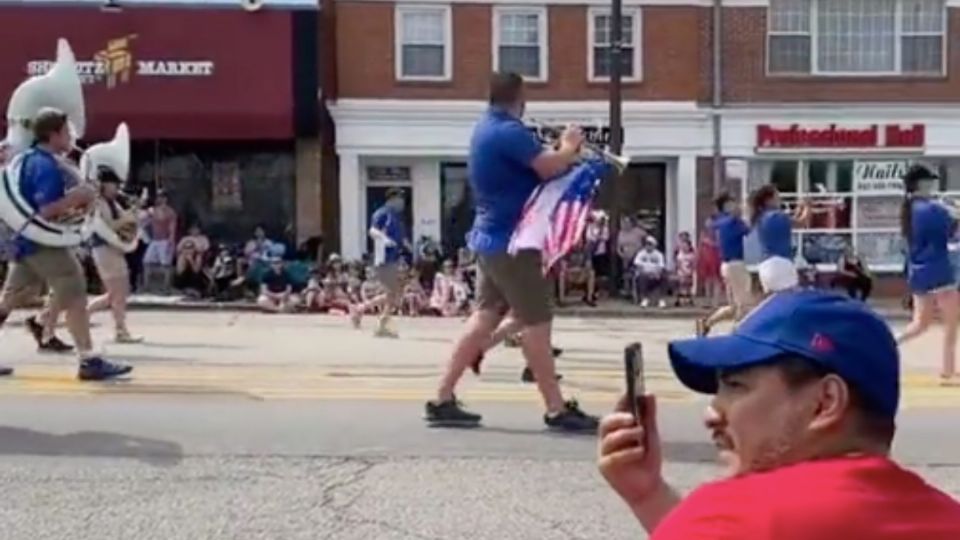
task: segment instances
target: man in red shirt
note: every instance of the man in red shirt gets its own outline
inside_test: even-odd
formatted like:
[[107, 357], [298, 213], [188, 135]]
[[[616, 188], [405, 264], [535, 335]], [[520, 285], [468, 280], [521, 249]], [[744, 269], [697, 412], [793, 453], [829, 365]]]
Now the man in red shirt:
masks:
[[654, 540], [960, 540], [960, 504], [889, 459], [899, 399], [899, 356], [895, 340], [885, 322], [862, 303], [822, 291], [802, 290], [774, 294], [745, 319], [732, 335], [672, 342], [668, 347], [672, 366], [680, 381], [695, 391], [714, 395], [705, 423], [723, 461], [729, 468], [730, 478], [702, 486], [683, 499], [663, 480], [661, 442], [657, 431], [655, 399], [646, 395], [642, 425], [638, 427], [629, 413], [618, 412], [606, 417], [600, 425], [599, 468], [609, 483], [627, 503]]

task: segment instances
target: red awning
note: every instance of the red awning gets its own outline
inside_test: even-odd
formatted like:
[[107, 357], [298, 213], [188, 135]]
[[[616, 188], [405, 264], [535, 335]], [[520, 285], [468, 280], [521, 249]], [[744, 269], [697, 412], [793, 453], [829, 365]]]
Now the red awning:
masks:
[[88, 124], [86, 139], [110, 138], [118, 122], [127, 121], [134, 139], [284, 139], [293, 137], [292, 14], [287, 11], [262, 11], [254, 13], [231, 10], [132, 8], [116, 13], [104, 13], [94, 8], [0, 7], [0, 19], [5, 23], [0, 43], [0, 102], [4, 108], [13, 89], [28, 76], [47, 70], [55, 55], [57, 38], [66, 38], [75, 52], [84, 86]]

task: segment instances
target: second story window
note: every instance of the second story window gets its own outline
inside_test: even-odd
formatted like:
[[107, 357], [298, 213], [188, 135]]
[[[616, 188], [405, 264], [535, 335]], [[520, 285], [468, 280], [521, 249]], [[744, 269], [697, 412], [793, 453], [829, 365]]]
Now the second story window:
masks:
[[772, 74], [859, 75], [941, 75], [944, 70], [946, 15], [944, 0], [771, 0], [768, 15], [768, 71]]
[[397, 78], [403, 80], [449, 80], [451, 76], [452, 45], [451, 40], [451, 14], [449, 6], [411, 6], [397, 5], [395, 17], [397, 42], [396, 47], [396, 68]]
[[[608, 9], [592, 9], [589, 13], [589, 24], [590, 48], [588, 62], [590, 80], [605, 80], [609, 79], [611, 71], [610, 46], [611, 30], [611, 17]], [[641, 63], [640, 32], [640, 10], [625, 10], [622, 14], [622, 30], [621, 75], [624, 80], [639, 80]]]
[[496, 8], [494, 18], [494, 66], [497, 71], [510, 71], [518, 73], [528, 79], [542, 81], [547, 79], [547, 48], [546, 11], [542, 8], [510, 8]]

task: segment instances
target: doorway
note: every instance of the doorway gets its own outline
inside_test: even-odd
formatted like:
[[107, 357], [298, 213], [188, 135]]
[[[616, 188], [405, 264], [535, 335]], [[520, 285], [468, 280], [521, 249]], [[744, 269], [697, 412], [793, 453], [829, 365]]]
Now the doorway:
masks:
[[651, 163], [635, 163], [630, 165], [619, 178], [616, 191], [612, 182], [603, 182], [598, 197], [598, 207], [611, 212], [616, 205], [623, 216], [633, 216], [650, 235], [656, 238], [661, 249], [666, 249], [666, 163], [653, 162]]

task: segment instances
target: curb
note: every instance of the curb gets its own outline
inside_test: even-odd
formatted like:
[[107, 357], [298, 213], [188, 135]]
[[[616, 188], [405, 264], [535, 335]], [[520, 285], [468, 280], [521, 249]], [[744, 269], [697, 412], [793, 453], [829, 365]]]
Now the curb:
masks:
[[[582, 318], [635, 319], [675, 319], [688, 320], [708, 315], [711, 310], [692, 308], [670, 308], [662, 310], [653, 308], [645, 310], [631, 308], [605, 307], [601, 306], [595, 308], [583, 307], [561, 308], [554, 313], [561, 318]], [[250, 313], [259, 311], [256, 305], [248, 302], [236, 303], [195, 302], [184, 301], [169, 303], [164, 302], [130, 301], [129, 310], [142, 311], [224, 312], [239, 312]], [[901, 309], [875, 308], [881, 316], [888, 320], [899, 321], [910, 321], [910, 313]]]

